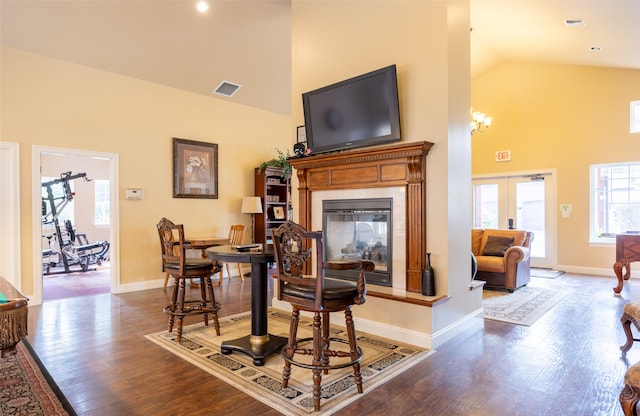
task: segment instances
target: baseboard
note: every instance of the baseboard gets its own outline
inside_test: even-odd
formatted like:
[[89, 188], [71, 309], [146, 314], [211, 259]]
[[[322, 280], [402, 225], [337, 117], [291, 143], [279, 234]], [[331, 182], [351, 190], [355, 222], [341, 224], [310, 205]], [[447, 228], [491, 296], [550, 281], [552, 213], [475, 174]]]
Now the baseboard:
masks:
[[[371, 334], [391, 339], [429, 349], [435, 349], [451, 339], [459, 335], [478, 328], [479, 325], [484, 325], [484, 317], [482, 307], [474, 312], [451, 324], [434, 334], [424, 333], [366, 319], [360, 318], [354, 311], [354, 319], [357, 329]], [[280, 301], [273, 299], [272, 304], [274, 308], [286, 311], [290, 311], [291, 307], [289, 303]], [[331, 319], [338, 325], [344, 326], [344, 317], [340, 314], [334, 314]]]
[[[612, 267], [608, 268], [604, 268], [586, 267], [571, 265], [558, 265], [553, 269], [563, 271], [566, 273], [579, 274], [591, 275], [602, 276], [607, 276], [611, 277], [615, 279], [615, 274]], [[633, 270], [633, 262], [632, 265], [631, 278], [640, 278], [640, 270]], [[613, 259], [612, 264], [613, 266]]]

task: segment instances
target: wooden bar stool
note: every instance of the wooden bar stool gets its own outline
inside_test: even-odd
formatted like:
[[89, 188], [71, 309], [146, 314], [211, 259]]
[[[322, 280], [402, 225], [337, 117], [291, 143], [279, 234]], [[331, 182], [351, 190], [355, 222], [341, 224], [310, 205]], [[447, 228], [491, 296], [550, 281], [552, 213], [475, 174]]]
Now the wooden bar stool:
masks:
[[[323, 263], [323, 233], [319, 231], [311, 232], [292, 222], [288, 221], [276, 229], [272, 229], [272, 234], [277, 266], [278, 299], [289, 302], [293, 308], [287, 345], [282, 350], [281, 354], [285, 361], [282, 387], [287, 388], [290, 377], [292, 365], [313, 370], [313, 390], [314, 410], [320, 410], [321, 385], [322, 374], [340, 368], [353, 367], [353, 379], [359, 393], [363, 392], [360, 364], [363, 354], [358, 344], [351, 308], [355, 304], [364, 304], [366, 291], [365, 271], [374, 271], [375, 265], [369, 261], [348, 261]], [[335, 348], [337, 342], [345, 342], [340, 339], [330, 337], [330, 312], [344, 312], [348, 336], [348, 347], [341, 349]], [[300, 311], [313, 312], [313, 338], [297, 339], [297, 333]], [[330, 279], [324, 279], [324, 269], [359, 270], [358, 282]], [[315, 260], [315, 275], [305, 275], [306, 263]], [[298, 356], [312, 355], [312, 360], [302, 360]], [[330, 362], [332, 358], [339, 360]]]
[[[220, 335], [220, 327], [217, 313], [221, 306], [215, 300], [211, 278], [218, 270], [209, 259], [187, 258], [186, 251], [189, 246], [185, 242], [183, 224], [176, 225], [166, 218], [162, 218], [157, 227], [161, 243], [163, 270], [175, 279], [172, 292], [171, 303], [164, 308], [164, 313], [169, 315], [168, 326], [168, 331], [173, 332], [174, 324], [177, 317], [176, 329], [177, 333], [176, 342], [181, 343], [183, 321], [185, 316], [202, 315], [206, 327], [209, 323], [209, 314], [213, 319], [216, 335]], [[200, 285], [200, 299], [185, 300], [186, 288], [186, 280], [192, 280], [198, 278]]]

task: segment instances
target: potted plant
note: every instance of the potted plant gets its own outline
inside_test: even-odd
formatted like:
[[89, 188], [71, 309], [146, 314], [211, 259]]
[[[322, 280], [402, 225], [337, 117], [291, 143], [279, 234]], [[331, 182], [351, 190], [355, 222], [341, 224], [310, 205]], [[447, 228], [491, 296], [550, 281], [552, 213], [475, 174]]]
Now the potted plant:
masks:
[[281, 175], [283, 179], [287, 179], [292, 174], [292, 168], [288, 160], [290, 156], [289, 151], [286, 152], [286, 154], [280, 150], [276, 148], [277, 157], [267, 161], [261, 163], [258, 168], [258, 172], [260, 173], [267, 167], [276, 167], [282, 169], [282, 173]]

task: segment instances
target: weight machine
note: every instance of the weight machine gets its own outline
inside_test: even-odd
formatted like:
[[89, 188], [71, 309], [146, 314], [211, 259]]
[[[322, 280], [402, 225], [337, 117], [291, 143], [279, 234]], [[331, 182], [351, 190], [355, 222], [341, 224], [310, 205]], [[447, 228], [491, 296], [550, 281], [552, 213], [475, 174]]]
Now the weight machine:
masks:
[[[49, 248], [43, 250], [43, 274], [59, 274], [79, 271], [86, 272], [92, 264], [100, 265], [105, 259], [110, 246], [109, 241], [97, 241], [89, 244], [86, 234], [77, 233], [70, 220], [65, 220], [62, 228], [59, 220], [59, 216], [69, 202], [73, 200], [75, 193], [71, 191], [70, 181], [81, 178], [86, 182], [90, 181], [85, 173], [80, 173], [73, 175], [71, 171], [60, 174], [60, 178], [48, 182], [42, 183], [42, 187], [46, 189], [46, 196], [42, 196], [42, 224], [53, 224], [54, 232], [42, 236], [48, 240]], [[58, 184], [62, 184], [63, 195], [54, 196], [53, 187]], [[55, 267], [64, 267], [62, 271], [50, 271]], [[71, 270], [71, 266], [79, 266], [81, 270]]]

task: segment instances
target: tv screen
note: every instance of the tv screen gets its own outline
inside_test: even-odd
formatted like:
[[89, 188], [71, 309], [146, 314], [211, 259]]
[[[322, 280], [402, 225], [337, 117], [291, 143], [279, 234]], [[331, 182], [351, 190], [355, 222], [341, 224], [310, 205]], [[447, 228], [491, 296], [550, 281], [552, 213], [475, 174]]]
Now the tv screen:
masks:
[[315, 154], [392, 142], [401, 140], [399, 110], [397, 88], [396, 66], [392, 65], [302, 94], [307, 146]]

